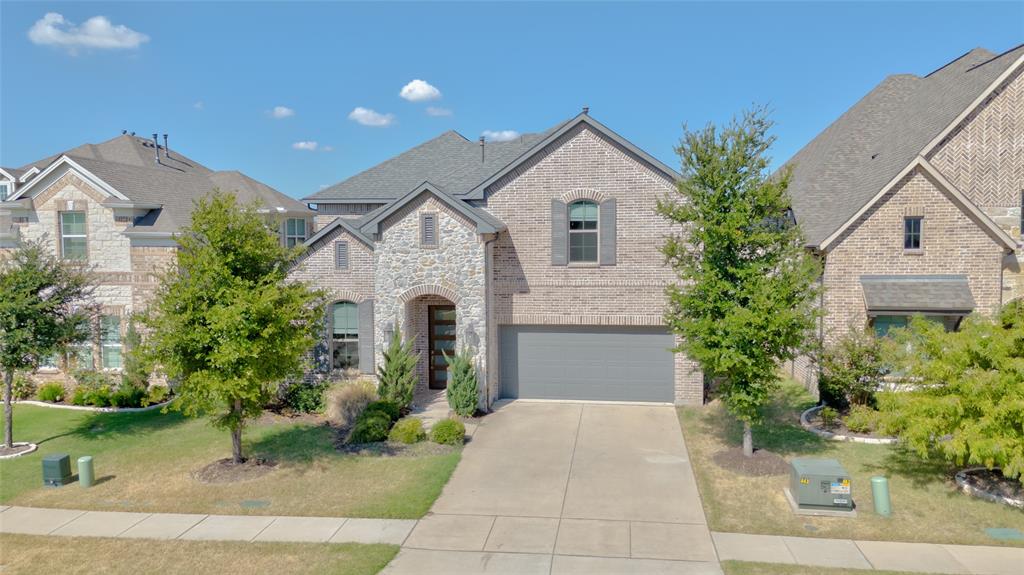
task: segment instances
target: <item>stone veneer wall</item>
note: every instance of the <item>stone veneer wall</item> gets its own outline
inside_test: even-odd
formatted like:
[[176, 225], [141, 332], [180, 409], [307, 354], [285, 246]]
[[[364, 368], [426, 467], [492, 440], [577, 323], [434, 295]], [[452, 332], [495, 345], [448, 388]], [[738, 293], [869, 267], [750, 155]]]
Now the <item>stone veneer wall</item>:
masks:
[[[415, 318], [408, 317], [417, 307], [407, 305], [416, 298], [429, 295], [441, 296], [456, 305], [456, 336], [459, 347], [469, 344], [474, 350], [482, 387], [488, 390], [488, 401], [495, 398], [496, 389], [487, 379], [487, 341], [485, 246], [473, 223], [431, 195], [424, 193], [384, 221], [382, 239], [376, 243], [375, 260], [375, 295], [375, 356], [379, 365], [386, 343], [385, 325], [398, 326], [408, 331], [416, 328]], [[420, 246], [420, 213], [431, 212], [438, 214], [438, 248], [427, 248]]]
[[[663, 325], [663, 312], [666, 304], [664, 288], [675, 276], [664, 264], [660, 248], [666, 235], [679, 231], [654, 211], [657, 200], [673, 190], [674, 183], [615, 144], [583, 126], [569, 132], [546, 150], [489, 189], [484, 206], [509, 227], [494, 243], [494, 313], [498, 324], [597, 325]], [[551, 262], [551, 199], [570, 200], [577, 197], [616, 198], [617, 262], [615, 266], [553, 266]], [[696, 363], [676, 354], [676, 402], [681, 403], [701, 403], [703, 396], [703, 376]]]
[[[925, 174], [916, 170], [909, 174], [847, 231], [827, 254], [824, 275], [825, 342], [830, 342], [853, 326], [867, 326], [867, 316], [859, 276], [875, 274], [967, 274], [977, 313], [991, 314], [1000, 307], [1000, 269], [1005, 251], [988, 233], [947, 198]], [[909, 254], [903, 250], [903, 219], [905, 215], [923, 215], [921, 254]]]

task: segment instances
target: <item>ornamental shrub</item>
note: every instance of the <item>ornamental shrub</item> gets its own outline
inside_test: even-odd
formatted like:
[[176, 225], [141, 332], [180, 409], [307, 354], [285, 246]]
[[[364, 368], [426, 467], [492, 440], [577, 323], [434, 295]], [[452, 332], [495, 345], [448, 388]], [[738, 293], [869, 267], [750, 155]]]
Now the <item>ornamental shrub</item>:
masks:
[[388, 437], [389, 441], [407, 444], [413, 444], [423, 440], [426, 436], [423, 427], [421, 419], [408, 417], [398, 421], [391, 430]]
[[371, 412], [369, 413], [377, 412], [381, 413], [388, 417], [391, 422], [397, 421], [401, 415], [399, 405], [391, 401], [381, 400], [368, 403], [364, 410], [364, 413]]
[[839, 414], [837, 410], [831, 407], [823, 407], [820, 412], [820, 417], [824, 428], [832, 428]]
[[64, 399], [65, 393], [63, 385], [56, 382], [43, 385], [39, 389], [38, 394], [38, 398], [40, 401], [51, 402], [60, 402]]
[[451, 374], [447, 389], [447, 398], [449, 405], [453, 411], [460, 416], [469, 417], [476, 412], [478, 400], [478, 387], [476, 371], [471, 350], [467, 347], [463, 347], [458, 353], [453, 356], [445, 355]]
[[324, 409], [324, 394], [328, 386], [328, 382], [318, 382], [308, 383], [300, 381], [289, 385], [283, 390], [282, 398], [284, 405], [298, 412], [305, 413], [321, 413]]
[[462, 445], [465, 435], [465, 427], [462, 422], [452, 419], [446, 419], [436, 423], [432, 428], [430, 434], [431, 440], [438, 444], [451, 445]]
[[861, 329], [852, 329], [833, 344], [824, 349], [821, 358], [822, 375], [819, 384], [822, 400], [827, 404], [840, 409], [853, 405], [874, 405], [875, 392], [879, 383], [888, 371], [884, 358], [885, 350], [881, 340], [869, 331]]
[[850, 408], [850, 413], [845, 417], [844, 421], [847, 428], [851, 431], [857, 433], [869, 433], [875, 429], [878, 423], [879, 414], [876, 410], [864, 405], [855, 405]]
[[344, 427], [352, 425], [368, 404], [378, 399], [375, 386], [372, 381], [366, 380], [336, 384], [332, 385], [325, 393], [325, 410], [328, 420], [337, 425]]
[[381, 399], [394, 402], [401, 408], [406, 408], [410, 406], [413, 400], [414, 389], [417, 381], [416, 366], [418, 359], [418, 354], [413, 352], [413, 342], [403, 340], [401, 331], [396, 328], [387, 349], [383, 351], [383, 363], [378, 369], [378, 394]]
[[144, 401], [147, 395], [147, 391], [144, 387], [133, 384], [122, 384], [110, 397], [110, 402], [113, 407], [124, 408], [135, 408], [142, 407]]
[[171, 391], [169, 387], [162, 385], [154, 385], [149, 388], [146, 397], [142, 400], [142, 405], [145, 406], [153, 405], [165, 402], [171, 396]]
[[12, 395], [13, 399], [22, 400], [27, 400], [32, 398], [36, 393], [36, 386], [34, 381], [23, 373], [18, 373], [13, 377], [12, 386]]
[[349, 436], [348, 442], [356, 444], [379, 442], [387, 439], [392, 422], [387, 415], [379, 411], [367, 411], [362, 413], [357, 420]]
[[93, 370], [78, 370], [72, 373], [77, 385], [72, 401], [77, 405], [90, 405], [100, 407], [106, 407], [111, 406], [114, 386], [111, 377], [105, 373]]

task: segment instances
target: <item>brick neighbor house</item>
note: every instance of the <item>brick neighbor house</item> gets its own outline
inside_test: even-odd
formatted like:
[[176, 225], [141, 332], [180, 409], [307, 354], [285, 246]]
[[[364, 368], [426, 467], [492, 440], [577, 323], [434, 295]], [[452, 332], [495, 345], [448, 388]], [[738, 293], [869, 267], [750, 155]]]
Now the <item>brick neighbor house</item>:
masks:
[[657, 200], [673, 190], [677, 173], [584, 113], [539, 134], [528, 134], [507, 142], [474, 142], [450, 131], [305, 199], [316, 205], [316, 233], [306, 241], [310, 248], [291, 276], [328, 290], [333, 297], [316, 363], [320, 375], [347, 369], [372, 374], [390, 337], [397, 328], [412, 338], [420, 356], [418, 402], [443, 396], [447, 374], [443, 352], [466, 347], [474, 353], [479, 375], [481, 408], [500, 398], [532, 398], [699, 403], [703, 400], [703, 375], [695, 363], [670, 351], [675, 342], [663, 322], [664, 288], [674, 277], [658, 248], [674, 228], [654, 211]]
[[[977, 48], [923, 77], [907, 74], [889, 76], [791, 159], [793, 215], [805, 233], [808, 247], [824, 261], [821, 337], [826, 344], [850, 329], [872, 327], [879, 335], [904, 324], [912, 314], [924, 314], [954, 330], [963, 316], [972, 313], [992, 314], [1010, 300], [1024, 296], [1024, 277], [1021, 273], [1021, 208], [1024, 196], [1024, 45], [999, 55]], [[806, 357], [789, 366], [793, 374], [813, 387], [817, 372]]]
[[95, 338], [64, 357], [50, 358], [37, 374], [43, 379], [61, 379], [71, 370], [82, 368], [118, 371], [122, 364], [122, 340], [130, 314], [143, 308], [157, 287], [158, 273], [176, 261], [177, 244], [173, 236], [189, 222], [194, 201], [217, 188], [235, 193], [243, 203], [259, 199], [271, 217], [280, 221], [283, 242], [294, 244], [306, 241], [312, 227], [312, 213], [305, 205], [237, 171], [214, 171], [177, 152], [156, 141], [125, 134], [99, 144], [86, 144], [16, 169], [0, 168], [0, 251], [14, 247], [19, 239], [46, 241], [59, 257], [81, 262], [95, 273], [97, 285], [94, 296], [102, 314], [94, 330]]

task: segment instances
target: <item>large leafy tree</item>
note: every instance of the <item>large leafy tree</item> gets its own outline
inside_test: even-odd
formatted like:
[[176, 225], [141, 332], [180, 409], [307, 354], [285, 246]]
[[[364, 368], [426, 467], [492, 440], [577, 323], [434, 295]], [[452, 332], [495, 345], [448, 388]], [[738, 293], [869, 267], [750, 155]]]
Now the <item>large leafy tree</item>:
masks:
[[286, 281], [287, 272], [302, 248], [287, 249], [281, 243], [272, 222], [259, 212], [257, 204], [240, 205], [233, 194], [215, 191], [195, 204], [190, 225], [181, 231], [177, 269], [166, 275], [143, 322], [147, 333], [144, 345], [150, 358], [178, 386], [175, 407], [190, 416], [206, 415], [214, 425], [231, 431], [233, 462], [243, 463], [242, 432], [247, 421], [260, 415], [283, 379], [301, 373], [304, 356], [314, 344], [323, 321], [323, 295], [300, 283]]
[[923, 457], [938, 455], [959, 465], [970, 464], [1001, 468], [1004, 475], [1011, 478], [1024, 475], [1024, 305], [1009, 306], [998, 319], [972, 315], [965, 319], [959, 331], [947, 333], [940, 323], [914, 318], [908, 328], [891, 331], [895, 345], [888, 348], [898, 373], [905, 375], [914, 386], [908, 391], [882, 393], [878, 397], [883, 429], [898, 436]]
[[91, 323], [95, 316], [95, 308], [90, 303], [91, 285], [89, 275], [81, 264], [55, 258], [52, 247], [42, 242], [22, 242], [0, 262], [0, 365], [4, 378], [4, 393], [5, 447], [13, 449], [13, 429], [12, 388], [15, 371], [35, 371], [42, 359], [59, 352], [68, 345], [86, 340], [89, 336]]
[[668, 238], [661, 249], [680, 280], [668, 288], [667, 324], [682, 339], [678, 350], [701, 364], [707, 373], [723, 381], [719, 391], [726, 406], [743, 424], [743, 451], [748, 456], [753, 454], [752, 426], [777, 382], [779, 362], [793, 358], [812, 337], [817, 314], [815, 306], [820, 265], [804, 248], [800, 230], [787, 214], [790, 202], [787, 192], [789, 173], [770, 174], [768, 151], [775, 138], [768, 133], [772, 124], [763, 109], [755, 109], [721, 129], [711, 125], [699, 131], [686, 131], [676, 150], [681, 160], [683, 178], [678, 182], [676, 193], [659, 202], [658, 212], [681, 227], [681, 232]]

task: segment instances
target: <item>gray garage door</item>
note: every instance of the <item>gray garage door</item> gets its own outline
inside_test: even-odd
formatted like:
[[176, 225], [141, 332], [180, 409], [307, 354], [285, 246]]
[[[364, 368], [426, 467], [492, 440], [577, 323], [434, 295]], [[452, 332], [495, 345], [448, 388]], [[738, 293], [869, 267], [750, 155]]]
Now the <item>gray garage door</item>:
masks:
[[499, 334], [502, 396], [509, 398], [596, 400], [672, 402], [674, 398], [674, 374], [672, 353], [673, 337], [663, 328], [544, 326], [501, 326]]

